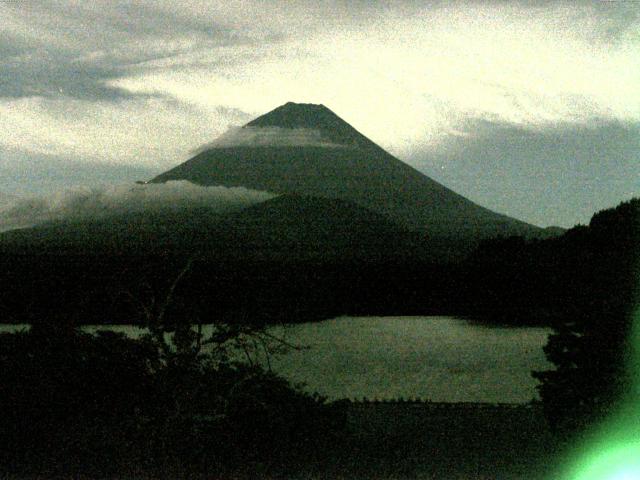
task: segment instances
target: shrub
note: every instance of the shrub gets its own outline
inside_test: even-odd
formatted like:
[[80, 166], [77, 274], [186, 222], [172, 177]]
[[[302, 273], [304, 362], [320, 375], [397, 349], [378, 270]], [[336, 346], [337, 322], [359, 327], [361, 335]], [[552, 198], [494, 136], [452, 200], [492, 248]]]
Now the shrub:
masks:
[[164, 475], [170, 468], [212, 474], [234, 468], [285, 471], [312, 461], [337, 443], [344, 420], [344, 412], [316, 395], [307, 394], [284, 379], [258, 366], [221, 360], [207, 354], [192, 355], [187, 362], [184, 355], [166, 355], [151, 335], [135, 340], [110, 331], [92, 335], [72, 329], [35, 328], [29, 332], [0, 335], [0, 406], [2, 412], [0, 460], [7, 473], [35, 473], [50, 476], [61, 474], [105, 475], [128, 472], [132, 466], [155, 475]]

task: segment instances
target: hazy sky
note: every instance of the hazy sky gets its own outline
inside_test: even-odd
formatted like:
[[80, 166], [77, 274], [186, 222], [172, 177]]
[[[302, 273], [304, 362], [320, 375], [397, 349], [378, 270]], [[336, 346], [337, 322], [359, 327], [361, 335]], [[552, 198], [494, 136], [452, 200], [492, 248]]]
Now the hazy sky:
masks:
[[585, 223], [594, 211], [640, 194], [640, 9], [634, 1], [562, 2], [402, 2], [344, 1], [340, 2], [244, 1], [106, 1], [40, 0], [19, 2], [0, 0], [0, 193], [15, 194], [49, 192], [77, 185], [109, 184], [147, 178], [189, 158], [191, 152], [229, 129], [288, 101], [323, 103], [381, 146], [433, 178], [484, 206], [539, 225]]

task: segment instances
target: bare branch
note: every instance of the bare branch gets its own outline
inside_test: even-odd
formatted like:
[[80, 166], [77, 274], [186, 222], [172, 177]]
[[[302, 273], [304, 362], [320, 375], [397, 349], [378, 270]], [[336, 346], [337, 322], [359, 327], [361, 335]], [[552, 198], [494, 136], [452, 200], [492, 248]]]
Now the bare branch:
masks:
[[190, 270], [193, 263], [193, 258], [189, 258], [188, 262], [178, 275], [174, 280], [171, 285], [167, 294], [159, 310], [156, 320], [158, 324], [162, 324], [166, 310], [171, 303], [173, 299], [173, 295], [177, 286], [181, 280], [186, 274]]
[[284, 338], [271, 334], [265, 330], [261, 330], [259, 334], [277, 342], [278, 343], [287, 347], [294, 350], [299, 351], [305, 350], [311, 347], [303, 345], [298, 345], [288, 342]]

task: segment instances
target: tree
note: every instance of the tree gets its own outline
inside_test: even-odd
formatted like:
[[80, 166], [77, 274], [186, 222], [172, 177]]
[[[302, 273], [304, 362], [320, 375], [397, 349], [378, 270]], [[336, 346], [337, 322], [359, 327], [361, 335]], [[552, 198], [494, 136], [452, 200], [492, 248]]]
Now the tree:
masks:
[[94, 335], [75, 330], [44, 328], [34, 328], [29, 331], [0, 334], [0, 407], [4, 413], [0, 427], [0, 466], [15, 469], [26, 468], [52, 475], [78, 469], [108, 471], [117, 465], [117, 459], [124, 463], [140, 459], [130, 457], [132, 450], [128, 447], [135, 441], [138, 421], [151, 415], [155, 396], [152, 374], [148, 368], [155, 358], [153, 345], [141, 340], [135, 341], [115, 332], [104, 332]]
[[14, 472], [48, 476], [59, 475], [138, 476], [139, 472], [126, 471], [127, 466], [135, 465], [154, 476], [163, 476], [172, 471], [191, 472], [195, 469], [213, 476], [227, 468], [268, 468], [278, 471], [294, 465], [304, 465], [307, 459], [329, 450], [339, 439], [344, 417], [340, 409], [326, 404], [324, 398], [307, 393], [262, 366], [255, 360], [259, 352], [266, 357], [285, 348], [295, 347], [267, 330], [244, 321], [229, 323], [212, 321], [206, 328], [190, 309], [180, 289], [192, 265], [190, 261], [154, 284], [141, 276], [139, 280], [142, 287], [125, 296], [138, 307], [149, 333], [135, 339], [111, 332], [87, 333], [77, 328], [57, 328], [54, 321], [40, 321], [30, 331], [0, 335], [0, 407], [5, 414], [0, 426], [0, 477], [6, 468]]
[[575, 284], [565, 291], [565, 302], [544, 351], [549, 361], [556, 366], [555, 370], [532, 373], [541, 383], [538, 387], [549, 424], [558, 431], [569, 434], [580, 430], [608, 416], [623, 397], [634, 394], [630, 390], [633, 372], [628, 367], [629, 357], [635, 346], [631, 344], [634, 307], [638, 297], [640, 237], [640, 199], [635, 199], [594, 215], [587, 230], [573, 236], [570, 230], [563, 239], [565, 249], [573, 250], [574, 261], [561, 274], [567, 284]]

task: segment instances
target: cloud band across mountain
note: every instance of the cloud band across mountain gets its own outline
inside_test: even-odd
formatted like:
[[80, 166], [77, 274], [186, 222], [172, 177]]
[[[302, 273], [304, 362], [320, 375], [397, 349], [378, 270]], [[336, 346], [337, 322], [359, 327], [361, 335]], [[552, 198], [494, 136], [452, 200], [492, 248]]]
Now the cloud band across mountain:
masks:
[[50, 221], [96, 219], [117, 215], [136, 213], [151, 213], [166, 210], [178, 210], [186, 208], [206, 208], [213, 213], [228, 213], [273, 198], [273, 194], [240, 187], [231, 188], [221, 187], [206, 187], [194, 185], [186, 181], [172, 181], [165, 184], [133, 185], [126, 185], [98, 188], [82, 188], [58, 192], [52, 195], [13, 200], [0, 206], [0, 231], [32, 226]]
[[231, 128], [217, 139], [196, 149], [193, 153], [199, 153], [214, 148], [243, 147], [288, 146], [310, 146], [333, 147], [341, 147], [342, 145], [323, 138], [321, 131], [317, 129], [305, 128], [258, 127], [246, 126], [244, 127], [235, 127]]

